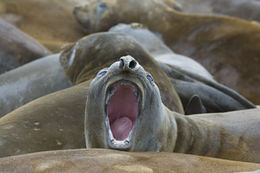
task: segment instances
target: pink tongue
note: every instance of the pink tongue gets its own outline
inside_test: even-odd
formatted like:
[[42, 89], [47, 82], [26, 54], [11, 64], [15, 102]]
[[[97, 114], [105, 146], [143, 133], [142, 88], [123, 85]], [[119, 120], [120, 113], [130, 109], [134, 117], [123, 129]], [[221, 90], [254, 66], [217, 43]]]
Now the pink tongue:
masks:
[[129, 134], [131, 130], [133, 125], [131, 120], [127, 117], [122, 117], [118, 119], [113, 122], [111, 126], [111, 129], [114, 136], [117, 140], [123, 140], [128, 137], [128, 133]]
[[127, 83], [123, 84], [121, 84], [114, 86], [114, 92], [112, 96], [110, 98], [107, 105], [107, 112], [109, 120], [111, 131], [112, 129], [113, 136], [116, 140], [120, 140], [121, 141], [127, 138], [130, 132], [137, 117], [138, 113], [138, 101], [136, 96], [135, 95], [136, 88], [132, 85]]

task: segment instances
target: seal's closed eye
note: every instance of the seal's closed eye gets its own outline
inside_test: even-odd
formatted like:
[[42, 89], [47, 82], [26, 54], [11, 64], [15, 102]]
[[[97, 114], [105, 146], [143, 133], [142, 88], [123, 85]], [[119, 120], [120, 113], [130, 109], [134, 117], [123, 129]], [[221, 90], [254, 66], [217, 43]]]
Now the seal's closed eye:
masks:
[[153, 84], [153, 78], [148, 72], [147, 76], [146, 76], [152, 86]]
[[96, 77], [100, 77], [106, 74], [107, 72], [107, 70], [105, 69], [100, 70], [97, 74]]

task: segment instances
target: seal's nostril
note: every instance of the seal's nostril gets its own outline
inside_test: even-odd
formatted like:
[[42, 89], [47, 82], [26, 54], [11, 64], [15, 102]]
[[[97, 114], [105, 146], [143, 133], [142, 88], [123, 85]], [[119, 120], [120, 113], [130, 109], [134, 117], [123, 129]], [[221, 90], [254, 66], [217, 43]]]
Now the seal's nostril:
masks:
[[120, 61], [119, 68], [122, 69], [123, 69], [124, 65], [124, 63], [123, 59], [120, 59]]
[[134, 69], [135, 68], [137, 63], [135, 62], [137, 61], [133, 60], [129, 63], [129, 68], [132, 69]]

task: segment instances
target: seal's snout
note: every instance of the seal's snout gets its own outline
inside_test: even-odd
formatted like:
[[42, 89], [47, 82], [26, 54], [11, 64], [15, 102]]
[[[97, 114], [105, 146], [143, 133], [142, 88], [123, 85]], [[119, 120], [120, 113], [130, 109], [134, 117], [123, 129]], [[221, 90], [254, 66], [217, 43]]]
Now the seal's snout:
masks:
[[124, 56], [120, 58], [119, 68], [123, 70], [124, 71], [135, 71], [138, 67], [138, 62], [132, 57], [128, 55], [129, 56]]

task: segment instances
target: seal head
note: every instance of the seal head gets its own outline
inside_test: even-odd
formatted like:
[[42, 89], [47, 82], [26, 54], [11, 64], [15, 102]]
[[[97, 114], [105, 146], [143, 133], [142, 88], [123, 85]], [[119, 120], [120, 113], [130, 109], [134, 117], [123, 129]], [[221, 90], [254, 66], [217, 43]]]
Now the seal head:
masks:
[[165, 127], [161, 126], [165, 120], [163, 113], [163, 106], [158, 88], [154, 82], [152, 76], [132, 57], [128, 55], [120, 58], [120, 60], [112, 64], [108, 69], [104, 69], [100, 71], [91, 83], [87, 101], [85, 123], [85, 130], [86, 144], [87, 148], [99, 147], [134, 151], [160, 151], [162, 148], [161, 142], [164, 135], [159, 135], [166, 132]]

